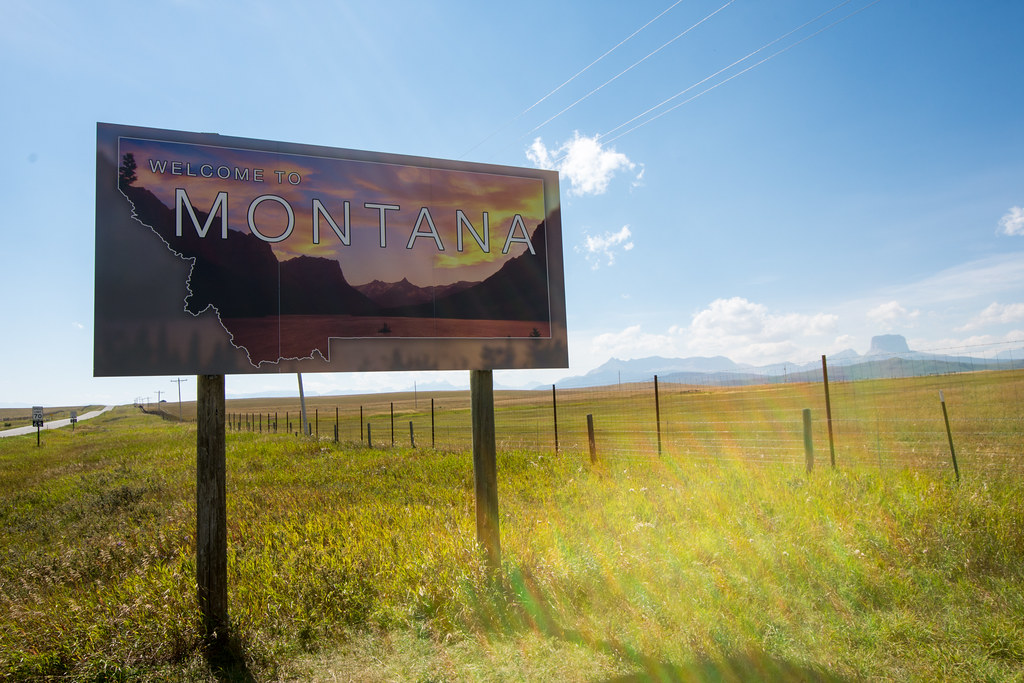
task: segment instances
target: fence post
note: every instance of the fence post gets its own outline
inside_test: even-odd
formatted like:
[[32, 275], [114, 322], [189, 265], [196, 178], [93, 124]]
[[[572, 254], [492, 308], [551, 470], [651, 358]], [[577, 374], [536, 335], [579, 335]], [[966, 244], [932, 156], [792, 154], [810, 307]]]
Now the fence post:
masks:
[[597, 462], [596, 442], [595, 438], [593, 418], [593, 414], [586, 414], [587, 423], [589, 446], [591, 463], [593, 464]]
[[334, 440], [336, 444], [339, 440], [339, 410], [336, 405], [336, 417], [334, 429]]
[[414, 431], [413, 422], [411, 419], [409, 422], [409, 426], [410, 442], [411, 448], [415, 449]]
[[431, 440], [432, 448], [436, 448], [435, 437], [435, 423], [434, 402], [434, 398], [431, 398]]
[[394, 416], [394, 404], [395, 403], [391, 402], [390, 407], [390, 412], [391, 434], [391, 444], [393, 448], [395, 445]]
[[654, 391], [655, 397], [656, 419], [658, 450], [659, 457], [662, 455], [662, 444], [660, 420], [660, 404], [659, 391], [658, 378], [656, 374], [654, 377]]
[[944, 398], [944, 394], [942, 390], [940, 390], [940, 399], [950, 450], [957, 483], [960, 483], [960, 476], [950, 427], [946, 405]]
[[830, 394], [826, 357], [823, 353], [821, 357], [822, 365], [826, 412], [828, 434], [829, 440], [831, 467], [834, 469], [836, 465], [836, 461], [833, 432], [832, 415], [830, 401]]
[[813, 445], [811, 429], [811, 409], [803, 409], [803, 435], [805, 455], [806, 469], [807, 474], [811, 473], [813, 469], [814, 461]]
[[552, 396], [553, 414], [554, 436], [554, 448], [556, 455], [559, 450], [558, 429], [557, 406], [556, 389], [554, 384], [552, 384]]
[[366, 439], [368, 448], [373, 448], [372, 444], [371, 427], [370, 423], [366, 423]]
[[363, 440], [363, 432], [364, 418], [363, 407], [361, 404], [360, 409], [360, 442], [364, 441]]

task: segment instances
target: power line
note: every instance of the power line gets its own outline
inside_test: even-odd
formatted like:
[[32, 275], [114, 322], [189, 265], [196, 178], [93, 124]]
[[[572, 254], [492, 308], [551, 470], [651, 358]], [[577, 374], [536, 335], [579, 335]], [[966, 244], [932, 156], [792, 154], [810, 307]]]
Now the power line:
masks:
[[[785, 47], [731, 76], [701, 91], [695, 95], [644, 121], [626, 130], [604, 142], [612, 142], [656, 120], [682, 106], [721, 86], [799, 45], [815, 37], [880, 2], [882, 0], [873, 0], [873, 1], [792, 44]], [[686, 92], [686, 90], [664, 101], [649, 111], [657, 108]], [[627, 123], [612, 129], [617, 130]], [[848, 0], [839, 5], [847, 4]], [[691, 86], [687, 91], [695, 87]]]
[[495, 135], [509, 125], [519, 119], [552, 96], [598, 63], [681, 3], [684, 0], [676, 0], [675, 2], [628, 36], [594, 60], [589, 64], [552, 90], [490, 134], [460, 156], [462, 158], [489, 140]]
[[819, 20], [853, 1], [845, 0], [823, 13], [765, 44], [737, 60], [661, 102], [608, 131], [598, 138], [603, 138], [656, 110], [673, 100], [681, 96], [739, 64]]
[[521, 137], [525, 137], [532, 134], [602, 89], [645, 61], [701, 25], [735, 2], [735, 0], [729, 0], [726, 3], [651, 52], [616, 75], [546, 120], [532, 129]]

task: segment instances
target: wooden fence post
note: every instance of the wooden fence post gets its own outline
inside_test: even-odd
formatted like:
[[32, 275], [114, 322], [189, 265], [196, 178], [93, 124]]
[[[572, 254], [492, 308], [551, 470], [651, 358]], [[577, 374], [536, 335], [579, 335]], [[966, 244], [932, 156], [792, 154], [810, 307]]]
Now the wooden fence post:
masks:
[[558, 429], [557, 406], [556, 388], [554, 383], [552, 385], [552, 398], [553, 414], [554, 436], [554, 448], [556, 455], [559, 450]]
[[596, 442], [595, 438], [593, 416], [591, 413], [586, 415], [587, 422], [589, 446], [591, 463], [593, 464], [597, 462]]
[[411, 448], [415, 449], [414, 430], [413, 422], [411, 419], [409, 422], [409, 426], [410, 442]]
[[223, 375], [198, 375], [197, 380], [197, 420], [196, 563], [197, 594], [203, 629], [203, 636], [209, 646], [215, 649], [225, 648], [228, 640], [227, 562], [225, 444], [225, 381]]
[[662, 443], [660, 419], [660, 403], [658, 378], [655, 374], [654, 379], [655, 409], [656, 409], [656, 423], [657, 433], [658, 453], [660, 457], [662, 454]]
[[431, 398], [431, 447], [436, 449], [435, 434], [435, 421], [434, 402], [434, 398]]
[[813, 445], [811, 429], [811, 409], [803, 409], [803, 435], [805, 455], [806, 469], [807, 474], [811, 473], [813, 469], [814, 461]]
[[942, 390], [940, 390], [940, 399], [949, 445], [957, 483], [960, 483], [960, 476], [955, 452], [948, 416], [946, 405], [944, 398], [944, 394]]
[[827, 425], [829, 441], [831, 467], [834, 469], [836, 465], [836, 460], [834, 442], [832, 417], [826, 355], [821, 355], [825, 400]]

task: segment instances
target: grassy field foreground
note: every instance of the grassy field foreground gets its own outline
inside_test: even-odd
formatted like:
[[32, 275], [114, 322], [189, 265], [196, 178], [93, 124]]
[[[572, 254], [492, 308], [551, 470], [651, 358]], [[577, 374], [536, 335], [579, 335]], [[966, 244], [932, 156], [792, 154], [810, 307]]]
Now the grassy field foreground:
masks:
[[586, 454], [499, 453], [499, 476], [503, 565], [499, 576], [487, 579], [475, 542], [471, 453], [347, 448], [285, 436], [231, 433], [228, 438], [229, 605], [237, 659], [210, 666], [202, 656], [194, 585], [194, 429], [122, 408], [77, 428], [46, 434], [41, 449], [33, 437], [0, 440], [0, 678], [82, 680], [594, 680], [1024, 680], [1024, 486], [1017, 472], [991, 472], [956, 485], [945, 471], [819, 469], [809, 478], [795, 467], [691, 462], [677, 456], [616, 458], [592, 467]]

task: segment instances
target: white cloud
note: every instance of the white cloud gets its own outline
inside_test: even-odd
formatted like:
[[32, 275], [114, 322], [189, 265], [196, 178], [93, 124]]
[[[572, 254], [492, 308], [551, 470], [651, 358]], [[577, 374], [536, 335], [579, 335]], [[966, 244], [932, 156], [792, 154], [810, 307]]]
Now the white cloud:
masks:
[[[581, 136], [577, 131], [572, 139], [556, 148], [550, 149], [542, 142], [541, 138], [536, 138], [526, 152], [528, 159], [538, 167], [557, 171], [568, 179], [571, 186], [567, 194], [580, 196], [590, 194], [598, 195], [605, 193], [612, 178], [618, 171], [634, 171], [638, 165], [631, 161], [627, 156], [612, 149], [605, 149], [596, 136], [592, 137]], [[635, 183], [639, 183], [643, 175], [642, 167], [635, 179]]]
[[1010, 208], [1007, 214], [1002, 217], [999, 222], [1000, 227], [1005, 235], [1024, 235], [1024, 208], [1017, 206]]
[[977, 329], [989, 325], [1015, 323], [1024, 320], [1024, 303], [1019, 303], [1003, 305], [994, 302], [970, 320], [963, 326], [955, 329], [958, 331], [965, 331]]
[[629, 251], [633, 249], [634, 244], [631, 240], [632, 234], [627, 224], [615, 233], [607, 232], [598, 236], [586, 235], [582, 248], [577, 247], [577, 251], [581, 251], [585, 253], [587, 260], [591, 262], [593, 270], [599, 268], [602, 261], [606, 258], [608, 267], [614, 265], [617, 250]]
[[655, 356], [676, 357], [723, 355], [737, 362], [760, 365], [782, 362], [810, 362], [819, 358], [822, 353], [832, 353], [852, 347], [852, 339], [847, 336], [835, 336], [838, 316], [824, 313], [809, 314], [771, 312], [766, 306], [738, 297], [716, 300], [694, 315], [689, 325], [669, 325], [664, 333], [645, 332], [640, 325], [634, 325], [617, 332], [598, 334], [593, 337], [582, 355], [595, 366], [612, 357], [627, 359]]
[[906, 325], [920, 316], [920, 310], [909, 311], [897, 301], [890, 301], [879, 305], [867, 311], [866, 316], [870, 322], [881, 327], [886, 330], [890, 330], [899, 325]]
[[835, 333], [838, 316], [825, 313], [809, 314], [772, 312], [765, 306], [740, 297], [714, 300], [706, 309], [696, 313], [687, 329], [674, 328], [685, 338], [687, 352], [698, 355], [725, 355], [739, 362], [760, 364], [791, 360], [803, 361], [820, 354], [825, 347], [834, 348], [836, 340], [824, 339]]
[[594, 337], [591, 343], [591, 349], [595, 357], [627, 359], [646, 357], [654, 355], [672, 356], [677, 352], [676, 341], [671, 334], [667, 335], [644, 333], [639, 325], [634, 325], [626, 328], [620, 332], [600, 334]]

